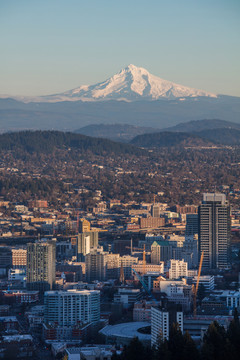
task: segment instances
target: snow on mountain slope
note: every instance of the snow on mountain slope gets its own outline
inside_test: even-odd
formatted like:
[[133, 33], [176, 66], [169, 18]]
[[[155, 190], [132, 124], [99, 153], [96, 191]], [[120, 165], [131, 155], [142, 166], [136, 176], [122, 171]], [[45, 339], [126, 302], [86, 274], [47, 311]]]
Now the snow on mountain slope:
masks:
[[189, 97], [212, 97], [216, 99], [217, 95], [203, 91], [176, 84], [172, 82], [162, 79], [149, 73], [146, 69], [130, 64], [112, 77], [103, 82], [93, 85], [84, 85], [74, 89], [59, 94], [30, 98], [20, 99], [24, 102], [35, 101], [47, 102], [64, 101], [75, 101], [79, 100], [86, 101], [95, 101], [118, 100], [132, 101], [141, 100], [150, 100], [167, 99], [165, 100], [179, 99]]
[[149, 73], [146, 69], [129, 64], [130, 65], [123, 69], [121, 71], [105, 81], [95, 85], [85, 86], [81, 86], [72, 90], [57, 95], [47, 96], [48, 100], [55, 98], [55, 100], [86, 100], [90, 101], [103, 100], [122, 100], [131, 101], [145, 99], [143, 100], [171, 99], [186, 97], [196, 97], [200, 96], [217, 97], [216, 95], [203, 91], [182, 86], [162, 79]]

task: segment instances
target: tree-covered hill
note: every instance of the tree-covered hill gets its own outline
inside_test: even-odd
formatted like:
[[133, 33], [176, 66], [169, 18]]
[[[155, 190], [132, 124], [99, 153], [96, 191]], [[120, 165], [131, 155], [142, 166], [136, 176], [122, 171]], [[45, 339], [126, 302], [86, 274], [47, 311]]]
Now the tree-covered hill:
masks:
[[95, 138], [75, 133], [54, 131], [23, 131], [21, 132], [7, 133], [0, 135], [0, 151], [13, 150], [17, 151], [19, 150], [31, 153], [52, 153], [55, 148], [72, 148], [77, 149], [82, 152], [89, 151], [97, 155], [112, 154], [110, 153], [121, 154], [139, 155], [144, 153], [144, 151], [132, 145], [128, 144], [117, 143], [107, 139]]
[[240, 131], [240, 124], [238, 123], [233, 122], [219, 119], [204, 119], [202, 120], [194, 120], [186, 122], [183, 123], [183, 122], [171, 127], [165, 128], [160, 131], [162, 131], [167, 132], [165, 131], [178, 132], [185, 132], [192, 133], [199, 132], [205, 130], [210, 130], [223, 128], [228, 129], [239, 129]]
[[210, 141], [214, 142], [218, 144], [227, 145], [240, 145], [240, 130], [231, 128], [217, 128], [219, 129], [203, 130], [196, 133], [195, 134]]
[[240, 130], [231, 128], [220, 128], [216, 129], [206, 129], [201, 131], [189, 132], [169, 132], [171, 131], [155, 133], [139, 135], [132, 139], [131, 143], [137, 146], [149, 148], [172, 147], [176, 146], [195, 147], [201, 146], [222, 145], [226, 145], [233, 146], [240, 145]]
[[182, 132], [178, 133], [170, 132], [161, 132], [157, 133], [147, 134], [136, 136], [130, 143], [139, 146], [149, 148], [171, 147], [178, 146], [194, 147], [199, 146], [209, 146], [213, 143], [206, 139], [204, 139], [199, 136], [195, 134], [184, 133]]

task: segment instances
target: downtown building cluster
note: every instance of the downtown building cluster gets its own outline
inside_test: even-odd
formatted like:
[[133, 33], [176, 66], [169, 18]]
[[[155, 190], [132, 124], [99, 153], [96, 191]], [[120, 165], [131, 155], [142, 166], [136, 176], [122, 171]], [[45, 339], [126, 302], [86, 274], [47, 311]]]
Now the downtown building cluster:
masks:
[[[200, 341], [202, 333], [216, 316], [221, 316], [221, 322], [225, 327], [230, 320], [233, 309], [240, 307], [240, 293], [238, 288], [221, 289], [223, 274], [231, 269], [231, 210], [224, 194], [204, 194], [202, 203], [198, 206], [175, 207], [169, 210], [166, 204], [151, 204], [149, 208], [130, 209], [124, 231], [109, 231], [92, 225], [91, 217], [77, 218], [74, 226], [77, 230], [75, 234], [60, 240], [52, 236], [33, 241], [19, 247], [1, 247], [0, 252], [1, 263], [6, 265], [8, 281], [16, 285], [1, 290], [1, 299], [5, 307], [14, 303], [21, 305], [26, 304], [32, 308], [26, 314], [30, 330], [52, 346], [57, 343], [77, 345], [95, 339], [99, 333], [106, 343], [120, 346], [129, 343], [130, 339], [139, 334], [137, 329], [151, 326], [151, 333], [147, 333], [140, 339], [144, 344], [153, 346], [160, 336], [167, 340], [172, 323], [177, 323], [182, 332], [188, 331]], [[195, 290], [197, 282], [200, 296], [197, 302], [196, 316], [193, 316]], [[3, 309], [2, 322], [8, 327], [7, 312]], [[199, 262], [203, 253], [202, 272], [199, 274]], [[138, 224], [144, 225], [143, 231], [139, 231]], [[129, 326], [124, 326], [127, 319]]]

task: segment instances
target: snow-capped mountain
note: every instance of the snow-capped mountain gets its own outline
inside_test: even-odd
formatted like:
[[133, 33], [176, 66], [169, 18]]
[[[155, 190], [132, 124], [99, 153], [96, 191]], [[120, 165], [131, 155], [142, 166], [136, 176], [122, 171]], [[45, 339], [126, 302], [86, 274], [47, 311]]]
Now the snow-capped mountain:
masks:
[[93, 85], [84, 85], [74, 89], [59, 94], [40, 97], [46, 101], [59, 101], [68, 100], [73, 101], [80, 100], [87, 101], [120, 100], [130, 101], [139, 100], [145, 100], [170, 99], [190, 97], [218, 97], [214, 94], [180, 85], [174, 83], [160, 78], [149, 73], [146, 69], [130, 64], [112, 77], [103, 82]]
[[[105, 81], [94, 85], [83, 85], [77, 88], [61, 93], [52, 95], [32, 97], [17, 96], [12, 98], [19, 101], [26, 102], [49, 102], [72, 101], [82, 100], [83, 101], [96, 101], [119, 100], [129, 101], [150, 100], [156, 100], [160, 99], [171, 100], [175, 99], [182, 100], [186, 98], [207, 97], [215, 98], [219, 97], [215, 94], [191, 88], [162, 79], [149, 73], [146, 69], [131, 64]], [[0, 96], [0, 98], [5, 98], [9, 96]]]

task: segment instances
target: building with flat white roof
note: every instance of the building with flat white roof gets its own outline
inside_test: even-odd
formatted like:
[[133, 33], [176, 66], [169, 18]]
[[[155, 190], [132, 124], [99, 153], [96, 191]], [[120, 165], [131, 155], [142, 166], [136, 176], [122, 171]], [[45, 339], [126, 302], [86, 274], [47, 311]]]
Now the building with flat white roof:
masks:
[[99, 331], [99, 333], [105, 336], [106, 340], [107, 343], [111, 343], [119, 345], [125, 345], [129, 344], [134, 337], [138, 337], [138, 339], [146, 345], [150, 345], [151, 339], [151, 335], [145, 331], [141, 331], [141, 329], [145, 329], [150, 328], [151, 323], [145, 322], [129, 322], [127, 323], [123, 323], [115, 325], [108, 325]]
[[67, 347], [66, 352], [68, 356], [68, 360], [78, 360], [82, 359], [87, 360], [111, 360], [113, 353], [112, 351], [113, 347], [112, 345], [101, 345], [97, 344], [99, 345], [89, 345], [82, 347], [78, 347], [68, 348]]
[[[214, 280], [214, 276], [212, 275], [201, 275], [199, 281], [199, 285], [202, 284], [205, 288], [205, 290], [210, 292], [210, 291], [214, 290], [214, 285], [215, 287]], [[193, 284], [195, 284], [196, 286], [197, 280], [197, 276], [194, 276], [193, 279]]]

